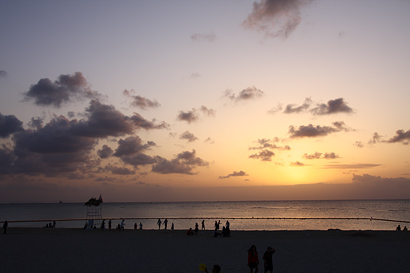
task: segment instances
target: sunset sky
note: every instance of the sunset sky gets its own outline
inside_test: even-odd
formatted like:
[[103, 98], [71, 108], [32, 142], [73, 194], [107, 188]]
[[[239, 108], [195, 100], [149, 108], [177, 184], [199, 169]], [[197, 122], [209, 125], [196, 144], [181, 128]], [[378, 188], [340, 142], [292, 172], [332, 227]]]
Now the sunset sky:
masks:
[[81, 202], [102, 194], [104, 201], [178, 201], [394, 198], [410, 198], [410, 0], [306, 1], [301, 0], [163, 1], [40, 1], [2, 0], [0, 6], [0, 202]]

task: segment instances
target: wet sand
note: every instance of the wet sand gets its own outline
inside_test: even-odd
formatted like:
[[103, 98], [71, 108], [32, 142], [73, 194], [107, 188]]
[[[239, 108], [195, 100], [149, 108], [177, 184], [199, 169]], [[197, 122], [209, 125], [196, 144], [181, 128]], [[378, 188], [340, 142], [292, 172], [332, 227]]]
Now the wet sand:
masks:
[[28, 228], [9, 228], [7, 234], [0, 234], [0, 262], [1, 272], [172, 272], [200, 272], [198, 264], [205, 263], [210, 269], [214, 263], [222, 267], [222, 272], [249, 272], [247, 265], [247, 250], [252, 244], [256, 245], [259, 254], [260, 264], [259, 272], [263, 272], [263, 253], [269, 245], [277, 251], [273, 256], [274, 272], [405, 272], [410, 270], [410, 232], [382, 231], [233, 231], [230, 238], [213, 238], [213, 231], [200, 231], [197, 235], [187, 236], [185, 231], [179, 230], [172, 231], [168, 230], [100, 230]]

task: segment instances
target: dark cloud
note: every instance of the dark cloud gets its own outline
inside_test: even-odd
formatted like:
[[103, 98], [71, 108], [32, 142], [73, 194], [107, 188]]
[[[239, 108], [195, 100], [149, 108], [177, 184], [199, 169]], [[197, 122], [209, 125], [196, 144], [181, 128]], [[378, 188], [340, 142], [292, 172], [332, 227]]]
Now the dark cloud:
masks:
[[143, 118], [140, 114], [136, 113], [134, 113], [133, 116], [129, 117], [127, 117], [127, 120], [129, 120], [132, 122], [136, 129], [143, 129], [147, 130], [156, 129], [168, 129], [170, 125], [165, 122], [162, 122], [158, 124], [154, 123], [157, 121], [154, 119], [151, 121], [149, 121]]
[[348, 106], [345, 102], [343, 98], [339, 98], [337, 99], [328, 101], [327, 104], [319, 104], [314, 108], [310, 111], [315, 115], [326, 115], [338, 113], [354, 113], [353, 109]]
[[155, 121], [147, 121], [142, 116], [137, 113], [130, 117], [123, 114], [117, 110], [111, 105], [105, 105], [96, 100], [92, 100], [89, 107], [86, 110], [86, 120], [81, 120], [75, 128], [77, 134], [90, 137], [104, 138], [110, 136], [121, 136], [133, 133], [133, 131], [141, 128], [146, 130], [167, 128], [169, 124], [163, 123], [159, 124], [155, 124]]
[[157, 163], [152, 167], [152, 171], [157, 173], [166, 174], [176, 173], [192, 175], [196, 174], [191, 171], [196, 167], [205, 166], [209, 166], [209, 163], [196, 156], [196, 152], [194, 149], [192, 152], [186, 151], [179, 154], [174, 159], [170, 160], [161, 157], [157, 157]]
[[351, 131], [345, 126], [344, 122], [334, 122], [333, 125], [335, 127], [325, 126], [314, 126], [310, 124], [306, 126], [302, 125], [297, 129], [293, 126], [289, 126], [289, 133], [291, 138], [312, 137], [326, 136], [326, 135], [337, 132], [344, 131]]
[[273, 138], [275, 139], [259, 139], [256, 141], [254, 141], [260, 145], [258, 146], [250, 147], [249, 150], [254, 150], [271, 149], [286, 150], [290, 150], [290, 146], [286, 145], [282, 147], [283, 146], [278, 146], [274, 143], [279, 141], [279, 139], [277, 138]]
[[264, 33], [266, 37], [282, 37], [286, 38], [294, 31], [301, 21], [300, 12], [300, 8], [312, 1], [310, 0], [262, 0], [259, 2], [253, 2], [253, 10], [242, 24], [245, 28], [254, 29]]
[[150, 141], [143, 145], [141, 138], [137, 136], [131, 136], [124, 139], [120, 139], [118, 142], [118, 147], [113, 155], [120, 158], [124, 163], [132, 165], [135, 167], [137, 167], [141, 165], [145, 165], [152, 164], [156, 162], [155, 158], [142, 153], [148, 150], [152, 147], [157, 145], [154, 142]]
[[238, 172], [234, 171], [233, 173], [229, 174], [226, 176], [219, 176], [219, 179], [224, 179], [232, 177], [236, 177], [247, 176], [249, 175], [245, 173], [247, 172], [241, 171]]
[[135, 174], [135, 171], [131, 170], [127, 168], [123, 168], [110, 165], [107, 165], [105, 169], [109, 171], [111, 171], [112, 174], [123, 175], [131, 175]]
[[304, 103], [300, 106], [296, 106], [295, 104], [291, 104], [287, 105], [284, 111], [285, 114], [298, 113], [303, 112], [308, 110], [312, 102], [313, 101], [309, 98], [306, 98]]
[[136, 168], [139, 166], [148, 165], [153, 164], [157, 162], [157, 159], [154, 157], [152, 157], [143, 153], [138, 153], [136, 154], [128, 155], [124, 155], [119, 158], [124, 162], [124, 163], [129, 164], [135, 167]]
[[128, 91], [129, 90], [124, 90], [123, 93], [124, 95], [133, 99], [132, 103], [131, 101], [131, 106], [138, 107], [144, 110], [145, 110], [148, 108], [156, 108], [160, 106], [160, 105], [156, 100], [152, 101], [152, 100], [146, 98], [139, 95], [135, 95], [134, 97], [133, 93], [135, 92], [134, 90]]
[[91, 153], [94, 147], [97, 143], [96, 139], [86, 137], [76, 134], [74, 129], [79, 123], [75, 120], [71, 121], [62, 116], [54, 118], [42, 128], [35, 130], [27, 130], [15, 134], [13, 139], [14, 143], [14, 151], [16, 158], [14, 162], [13, 168], [15, 172], [20, 173], [32, 174], [41, 173], [48, 175], [53, 175], [57, 173], [72, 172], [79, 170], [84, 170], [94, 162], [91, 158]]
[[403, 130], [397, 130], [396, 133], [397, 134], [385, 142], [392, 143], [396, 143], [400, 142], [406, 145], [409, 143], [410, 139], [410, 130], [406, 131], [406, 132]]
[[71, 75], [60, 75], [57, 80], [53, 82], [47, 78], [40, 79], [37, 84], [32, 85], [28, 91], [24, 93], [25, 100], [34, 100], [35, 105], [48, 106], [61, 107], [62, 104], [85, 99], [97, 99], [102, 96], [97, 91], [92, 91], [88, 82], [83, 76], [81, 72], [77, 72]]
[[15, 133], [23, 130], [22, 124], [23, 124], [18, 118], [13, 115], [2, 115], [0, 112], [0, 138], [6, 138]]
[[185, 121], [189, 123], [195, 122], [199, 120], [199, 116], [194, 108], [190, 111], [186, 112], [180, 111], [179, 115], [177, 116], [177, 120], [181, 121]]
[[191, 35], [191, 40], [194, 41], [200, 41], [204, 40], [209, 42], [213, 42], [216, 38], [216, 37], [215, 33], [211, 32], [213, 33], [196, 33]]
[[118, 142], [118, 147], [113, 155], [117, 157], [121, 157], [125, 155], [131, 155], [135, 154], [140, 153], [149, 149], [151, 148], [149, 147], [155, 146], [155, 142], [149, 142], [146, 144], [142, 144], [142, 141], [140, 137], [136, 136], [131, 136], [124, 139], [120, 139]]
[[12, 149], [11, 149], [4, 144], [2, 144], [0, 150], [0, 175], [3, 174], [9, 174], [13, 172], [14, 166], [13, 166], [16, 159], [16, 157]]
[[249, 87], [241, 91], [238, 95], [234, 94], [231, 90], [226, 90], [224, 96], [236, 102], [244, 100], [249, 100], [253, 99], [258, 98], [264, 95], [264, 92], [254, 86], [253, 87]]
[[180, 135], [180, 139], [183, 139], [189, 141], [187, 142], [192, 142], [196, 140], [198, 140], [198, 138], [193, 134], [188, 131], [186, 131]]
[[333, 159], [340, 158], [338, 155], [333, 152], [329, 153], [325, 153], [323, 156], [324, 159]]
[[[340, 157], [333, 152], [329, 153], [324, 153], [324, 154], [317, 152], [313, 153], [315, 154], [311, 154], [309, 155], [305, 153], [303, 156], [303, 158], [308, 159], [321, 159], [319, 158], [328, 159], [335, 159]], [[323, 158], [322, 156], [323, 154]]]
[[115, 152], [107, 145], [103, 145], [102, 149], [98, 150], [97, 153], [98, 156], [103, 159], [108, 158]]
[[29, 123], [28, 122], [29, 127], [36, 129], [41, 129], [43, 127], [44, 119], [45, 118], [39, 117], [32, 117]]
[[273, 152], [266, 149], [261, 151], [257, 154], [250, 155], [249, 158], [255, 159], [259, 159], [263, 161], [271, 161], [272, 158], [275, 154]]

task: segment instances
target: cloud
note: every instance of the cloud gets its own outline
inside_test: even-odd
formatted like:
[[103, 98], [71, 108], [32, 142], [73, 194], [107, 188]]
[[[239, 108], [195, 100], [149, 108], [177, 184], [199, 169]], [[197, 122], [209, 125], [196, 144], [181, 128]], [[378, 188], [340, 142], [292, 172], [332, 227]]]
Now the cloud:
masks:
[[[313, 153], [315, 154], [311, 154], [309, 155], [305, 153], [303, 156], [303, 158], [308, 159], [321, 159], [319, 158], [328, 159], [335, 159], [340, 157], [333, 152], [329, 153], [324, 153], [324, 154], [317, 152]], [[323, 154], [323, 158], [322, 156]]]
[[293, 126], [289, 126], [289, 133], [291, 138], [313, 137], [325, 136], [331, 133], [333, 133], [343, 131], [350, 131], [350, 129], [346, 128], [344, 122], [334, 122], [333, 125], [335, 127], [325, 126], [319, 126], [321, 125], [314, 126], [310, 124], [306, 126], [302, 125], [297, 129]]
[[109, 165], [105, 167], [106, 170], [111, 171], [112, 174], [123, 175], [131, 175], [135, 174], [135, 171], [131, 170], [127, 168], [123, 168], [110, 165]]
[[259, 154], [254, 154], [249, 156], [249, 158], [256, 159], [261, 159], [261, 161], [271, 161], [272, 158], [275, 154], [273, 152], [266, 149], [261, 151], [260, 150]]
[[182, 174], [195, 175], [192, 171], [195, 167], [208, 166], [209, 163], [196, 156], [196, 152], [194, 149], [192, 152], [186, 151], [179, 154], [174, 159], [170, 160], [160, 157], [156, 158], [157, 163], [152, 167], [152, 171], [157, 173], [164, 174], [178, 173]]
[[142, 153], [148, 150], [152, 147], [157, 145], [154, 142], [150, 141], [143, 145], [141, 138], [137, 136], [131, 136], [124, 139], [120, 139], [118, 142], [118, 146], [113, 156], [120, 158], [124, 163], [132, 165], [135, 167], [142, 165], [152, 164], [156, 162], [155, 158]]
[[392, 143], [396, 143], [401, 142], [406, 145], [409, 143], [410, 139], [410, 130], [406, 131], [406, 132], [403, 130], [397, 130], [396, 133], [397, 134], [385, 142]]
[[258, 98], [263, 96], [264, 94], [264, 92], [254, 86], [253, 87], [249, 87], [243, 90], [237, 95], [236, 95], [230, 90], [226, 90], [224, 96], [236, 102], [246, 100], [250, 100]]
[[322, 153], [316, 152], [313, 154], [311, 154], [309, 155], [305, 153], [303, 156], [303, 158], [308, 159], [319, 159], [321, 157]]
[[297, 161], [296, 162], [292, 162], [291, 161], [290, 166], [295, 167], [301, 167], [305, 166], [305, 164], [301, 162]]
[[278, 103], [279, 104], [275, 107], [271, 108], [268, 112], [268, 114], [272, 114], [273, 115], [281, 111], [282, 111], [283, 107], [282, 108], [282, 104]]
[[361, 141], [357, 141], [353, 144], [355, 147], [362, 148], [364, 147], [364, 145]]
[[15, 133], [23, 130], [22, 124], [24, 124], [18, 118], [13, 115], [2, 115], [0, 112], [0, 138], [6, 138]]
[[368, 143], [370, 144], [374, 144], [379, 142], [382, 141], [382, 136], [380, 136], [376, 131], [373, 135], [373, 136], [371, 140], [370, 139]]
[[232, 177], [238, 177], [247, 176], [249, 175], [244, 172], [245, 171], [240, 171], [238, 172], [234, 171], [233, 173], [229, 174], [226, 176], [219, 176], [219, 179], [224, 179]]
[[195, 109], [191, 109], [193, 110], [186, 112], [180, 111], [179, 115], [177, 116], [177, 120], [181, 121], [185, 121], [189, 123], [196, 122], [198, 119], [199, 121], [199, 115], [197, 114]]
[[326, 115], [338, 113], [354, 113], [353, 109], [348, 106], [345, 102], [343, 98], [339, 98], [337, 99], [328, 101], [327, 104], [319, 104], [314, 108], [310, 111], [315, 115]]
[[215, 115], [215, 111], [214, 109], [210, 109], [205, 106], [201, 106], [200, 109], [200, 111], [207, 115], [208, 116], [213, 116]]
[[310, 105], [311, 105], [312, 101], [310, 98], [306, 98], [304, 103], [300, 106], [296, 106], [295, 104], [288, 104], [285, 109], [284, 112], [286, 114], [298, 113], [303, 112], [309, 109]]
[[86, 99], [97, 99], [102, 96], [96, 91], [92, 91], [88, 82], [83, 76], [81, 72], [76, 72], [71, 75], [60, 75], [57, 80], [53, 82], [47, 78], [40, 79], [37, 84], [31, 85], [28, 91], [24, 93], [25, 99], [26, 101], [33, 100], [35, 104], [42, 106], [53, 106], [58, 108], [62, 105], [74, 101], [78, 101]]
[[192, 142], [196, 140], [198, 140], [198, 138], [194, 136], [195, 135], [189, 132], [190, 131], [186, 131], [180, 135], [180, 139], [183, 139], [189, 141], [187, 142]]
[[206, 41], [211, 42], [215, 41], [216, 37], [215, 33], [211, 32], [212, 33], [195, 33], [191, 35], [191, 40], [194, 41]]
[[257, 30], [264, 33], [266, 37], [281, 37], [286, 38], [294, 31], [301, 21], [300, 12], [300, 8], [311, 2], [311, 0], [262, 0], [259, 2], [253, 2], [253, 10], [243, 22], [242, 24], [245, 28]]
[[131, 95], [135, 92], [134, 90], [128, 91], [129, 90], [124, 90], [123, 93], [124, 95], [133, 99], [132, 103], [131, 101], [131, 106], [138, 107], [144, 110], [148, 109], [149, 108], [156, 108], [160, 106], [160, 105], [156, 100], [152, 101], [152, 100], [146, 98], [139, 95]]
[[4, 70], [0, 70], [0, 78], [6, 77], [7, 76], [7, 72]]
[[103, 145], [102, 149], [101, 149], [97, 151], [97, 155], [102, 159], [105, 159], [110, 157], [114, 152], [108, 145]]
[[118, 142], [118, 147], [113, 155], [117, 157], [121, 157], [123, 156], [136, 154], [147, 150], [151, 147], [157, 145], [153, 142], [149, 142], [146, 144], [142, 144], [142, 141], [140, 137], [136, 136], [131, 136], [124, 139], [120, 139]]
[[249, 147], [249, 150], [254, 150], [269, 149], [288, 150], [292, 149], [289, 147], [291, 146], [286, 145], [282, 147], [283, 146], [278, 146], [274, 143], [279, 141], [279, 139], [277, 138], [273, 138], [275, 139], [259, 139], [256, 141], [255, 142], [259, 144], [259, 146]]
[[195, 72], [191, 74], [189, 78], [194, 79], [196, 79], [202, 76], [198, 73], [196, 72]]
[[378, 167], [383, 165], [381, 164], [365, 164], [359, 163], [357, 164], [336, 164], [324, 165], [324, 168], [327, 169], [365, 169]]
[[195, 122], [199, 120], [200, 119], [200, 115], [198, 114], [198, 110], [207, 116], [214, 116], [215, 114], [215, 110], [213, 109], [207, 108], [206, 106], [202, 106], [198, 109], [193, 108], [191, 111], [183, 112], [185, 111], [180, 111], [177, 117], [177, 120], [181, 121], [185, 121], [189, 123]]

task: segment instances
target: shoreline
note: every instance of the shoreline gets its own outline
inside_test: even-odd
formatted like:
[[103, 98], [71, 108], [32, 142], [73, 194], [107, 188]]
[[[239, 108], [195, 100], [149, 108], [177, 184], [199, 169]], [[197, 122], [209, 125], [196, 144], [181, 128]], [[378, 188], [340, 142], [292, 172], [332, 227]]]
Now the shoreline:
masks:
[[61, 272], [86, 271], [115, 272], [199, 272], [199, 264], [205, 263], [210, 269], [214, 263], [222, 267], [222, 272], [248, 272], [247, 264], [247, 250], [253, 243], [258, 249], [260, 265], [259, 272], [263, 272], [263, 253], [269, 245], [277, 251], [273, 256], [274, 272], [402, 272], [409, 268], [408, 249], [410, 242], [410, 233], [393, 231], [322, 230], [268, 231], [231, 231], [231, 237], [213, 238], [213, 230], [199, 231], [197, 235], [187, 236], [185, 230], [136, 230], [130, 229], [122, 230], [86, 230], [78, 228], [8, 228], [7, 234], [0, 234], [0, 261], [5, 272], [42, 272], [46, 271]]

